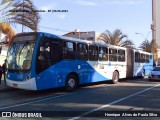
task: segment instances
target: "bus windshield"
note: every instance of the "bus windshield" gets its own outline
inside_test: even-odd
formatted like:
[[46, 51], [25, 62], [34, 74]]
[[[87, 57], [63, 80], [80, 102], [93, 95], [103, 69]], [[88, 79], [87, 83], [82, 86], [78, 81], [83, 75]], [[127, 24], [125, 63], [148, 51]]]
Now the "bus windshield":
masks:
[[35, 40], [33, 36], [32, 37], [28, 37], [27, 35], [28, 40], [23, 36], [24, 37], [20, 36], [22, 37], [16, 37], [14, 38], [10, 47], [8, 51], [7, 58], [7, 68], [8, 70], [17, 71], [27, 71], [31, 68], [32, 58], [35, 44]]

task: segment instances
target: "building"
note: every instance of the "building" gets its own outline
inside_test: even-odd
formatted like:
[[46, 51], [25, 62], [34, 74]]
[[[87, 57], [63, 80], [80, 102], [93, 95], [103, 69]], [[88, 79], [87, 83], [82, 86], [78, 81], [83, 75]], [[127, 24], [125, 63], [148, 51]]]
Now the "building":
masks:
[[153, 32], [152, 31], [152, 36], [155, 41], [156, 39], [156, 41], [158, 45], [158, 58], [160, 58], [160, 0], [152, 0], [152, 23], [151, 28]]
[[75, 31], [64, 34], [63, 36], [71, 37], [79, 39], [86, 40], [97, 41], [97, 40], [100, 35], [101, 34], [94, 31], [82, 32], [81, 33], [79, 29], [76, 29]]

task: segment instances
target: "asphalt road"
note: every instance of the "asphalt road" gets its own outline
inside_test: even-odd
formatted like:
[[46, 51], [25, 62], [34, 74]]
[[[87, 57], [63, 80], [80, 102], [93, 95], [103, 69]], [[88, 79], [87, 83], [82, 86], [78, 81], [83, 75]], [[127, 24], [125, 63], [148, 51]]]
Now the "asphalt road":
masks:
[[[103, 83], [88, 85], [82, 86], [75, 91], [68, 93], [61, 89], [53, 89], [41, 91], [32, 91], [22, 90], [10, 88], [4, 85], [1, 86], [0, 91], [0, 112], [4, 112], [8, 111], [9, 112], [17, 111], [17, 113], [25, 113], [26, 111], [33, 112], [41, 113], [43, 118], [28, 118], [33, 120], [40, 119], [48, 120], [57, 119], [68, 119], [72, 120], [81, 119], [111, 119], [159, 119], [160, 117], [156, 117], [160, 111], [160, 93], [159, 95], [160, 87], [160, 82], [150, 82], [146, 79], [133, 79], [131, 80], [124, 80], [116, 84], [112, 84], [103, 82]], [[13, 119], [11, 120], [24, 119], [28, 119], [26, 118], [17, 118], [12, 118], [0, 118], [0, 120]], [[51, 118], [44, 118], [44, 116], [47, 113], [51, 116], [56, 116]], [[47, 111], [52, 111], [52, 112], [45, 112]], [[132, 117], [135, 116], [137, 115], [137, 117]], [[122, 114], [124, 115], [122, 118]]]

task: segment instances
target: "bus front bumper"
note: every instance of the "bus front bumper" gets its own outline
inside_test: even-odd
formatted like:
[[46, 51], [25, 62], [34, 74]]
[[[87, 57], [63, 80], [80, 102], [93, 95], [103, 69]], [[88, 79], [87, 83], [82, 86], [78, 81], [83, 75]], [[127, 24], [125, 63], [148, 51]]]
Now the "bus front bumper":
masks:
[[32, 78], [32, 79], [24, 81], [15, 81], [7, 79], [6, 80], [6, 84], [11, 87], [20, 89], [33, 90], [37, 90], [35, 78]]

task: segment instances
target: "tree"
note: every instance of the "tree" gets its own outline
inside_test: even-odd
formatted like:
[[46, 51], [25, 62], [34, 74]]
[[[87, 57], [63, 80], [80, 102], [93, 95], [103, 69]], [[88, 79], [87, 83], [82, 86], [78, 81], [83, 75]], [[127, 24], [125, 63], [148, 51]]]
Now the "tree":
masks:
[[19, 24], [23, 25], [29, 28], [34, 31], [37, 31], [38, 29], [38, 25], [40, 18], [39, 13], [38, 13], [36, 8], [33, 4], [31, 0], [2, 0], [0, 3], [0, 7], [1, 21], [5, 22], [9, 24], [15, 24], [13, 25]]
[[139, 48], [140, 48], [144, 51], [148, 52], [153, 53], [154, 60], [158, 60], [157, 50], [158, 46], [156, 42], [157, 41], [153, 39], [153, 40], [150, 41], [150, 42], [147, 40], [143, 41], [140, 45]]
[[134, 48], [134, 44], [131, 40], [127, 39], [127, 35], [124, 34], [120, 31], [122, 30], [116, 29], [115, 32], [114, 30], [112, 34], [109, 30], [107, 30], [103, 33], [102, 33], [98, 39], [99, 40], [106, 42], [105, 43], [118, 46], [130, 48]]
[[10, 42], [12, 38], [15, 34], [14, 30], [13, 30], [9, 24], [4, 23], [0, 23], [0, 28], [5, 35], [6, 33], [6, 36], [8, 40], [7, 42]]
[[15, 34], [14, 30], [13, 30], [9, 24], [5, 23], [0, 23], [0, 28], [1, 28], [3, 33], [6, 33], [4, 34], [11, 36], [12, 38]]

